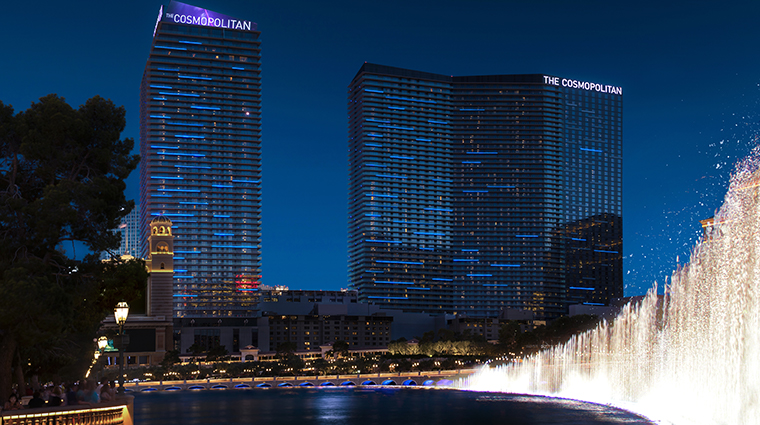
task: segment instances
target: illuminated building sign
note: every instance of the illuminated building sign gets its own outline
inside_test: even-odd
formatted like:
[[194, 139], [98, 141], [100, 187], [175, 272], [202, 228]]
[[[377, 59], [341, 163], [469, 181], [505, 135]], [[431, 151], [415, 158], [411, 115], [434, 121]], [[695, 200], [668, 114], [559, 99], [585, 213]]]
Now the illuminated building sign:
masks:
[[618, 95], [622, 95], [622, 87], [594, 83], [551, 76], [544, 76], [544, 83], [557, 86], [595, 91], [603, 93], [609, 93]]
[[257, 25], [251, 21], [240, 20], [198, 7], [174, 1], [172, 1], [163, 11], [161, 21], [166, 22], [195, 25], [237, 30], [253, 31], [257, 31]]

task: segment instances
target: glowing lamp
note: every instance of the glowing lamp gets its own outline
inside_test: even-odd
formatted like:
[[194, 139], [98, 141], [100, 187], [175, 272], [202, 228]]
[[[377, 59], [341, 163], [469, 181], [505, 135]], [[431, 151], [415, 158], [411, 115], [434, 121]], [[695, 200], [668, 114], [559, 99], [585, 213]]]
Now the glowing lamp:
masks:
[[97, 345], [100, 350], [104, 350], [108, 345], [108, 340], [106, 336], [100, 336], [97, 341]]
[[115, 308], [114, 311], [115, 320], [120, 327], [126, 322], [129, 311], [129, 305], [125, 302], [119, 302]]

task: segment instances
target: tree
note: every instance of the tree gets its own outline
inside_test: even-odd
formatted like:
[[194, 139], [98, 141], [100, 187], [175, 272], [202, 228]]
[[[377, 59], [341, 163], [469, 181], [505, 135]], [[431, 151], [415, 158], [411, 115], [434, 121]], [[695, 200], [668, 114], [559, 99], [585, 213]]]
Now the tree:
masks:
[[217, 344], [209, 349], [206, 356], [206, 362], [229, 360], [229, 353], [225, 346]]
[[332, 350], [333, 354], [339, 357], [343, 357], [347, 356], [350, 347], [348, 342], [344, 340], [335, 340], [332, 346]]
[[6, 399], [10, 390], [13, 365], [18, 376], [22, 365], [40, 365], [52, 358], [59, 368], [72, 363], [81, 353], [95, 351], [92, 339], [100, 323], [117, 302], [137, 299], [147, 274], [141, 261], [102, 263], [94, 253], [78, 260], [61, 249], [63, 243], [75, 242], [96, 253], [117, 248], [120, 236], [114, 231], [120, 219], [131, 211], [134, 203], [124, 198], [125, 179], [138, 164], [140, 157], [131, 154], [133, 139], [119, 139], [125, 124], [125, 109], [97, 96], [75, 110], [57, 95], [48, 95], [27, 110], [14, 115], [13, 108], [0, 102], [0, 399]]
[[170, 350], [165, 353], [164, 357], [160, 363], [163, 368], [168, 369], [172, 366], [176, 364], [181, 362], [180, 354], [178, 350]]

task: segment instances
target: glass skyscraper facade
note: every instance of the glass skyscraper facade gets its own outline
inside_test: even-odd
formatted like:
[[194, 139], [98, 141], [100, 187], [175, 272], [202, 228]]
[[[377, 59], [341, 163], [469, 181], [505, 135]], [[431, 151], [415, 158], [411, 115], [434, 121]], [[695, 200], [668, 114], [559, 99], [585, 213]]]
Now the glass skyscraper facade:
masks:
[[142, 256], [147, 259], [149, 223], [151, 219], [162, 215], [172, 219], [174, 235], [174, 315], [178, 318], [240, 317], [248, 315], [257, 302], [256, 289], [260, 280], [261, 199], [260, 126], [260, 34], [253, 22], [233, 18], [175, 1], [160, 10], [141, 86], [140, 134], [141, 164], [140, 180]]
[[550, 318], [565, 313], [569, 303], [608, 304], [611, 298], [622, 296], [622, 226], [621, 209], [622, 92], [621, 88], [543, 75], [445, 76], [365, 63], [349, 87], [349, 284], [360, 291], [360, 299], [411, 311], [456, 312], [475, 317], [494, 317], [504, 308], [519, 308], [534, 311], [538, 317]]

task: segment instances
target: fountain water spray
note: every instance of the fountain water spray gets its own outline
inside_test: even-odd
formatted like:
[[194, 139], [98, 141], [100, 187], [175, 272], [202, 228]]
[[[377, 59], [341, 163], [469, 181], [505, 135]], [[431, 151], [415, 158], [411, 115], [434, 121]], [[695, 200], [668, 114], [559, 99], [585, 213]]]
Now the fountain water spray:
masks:
[[757, 148], [751, 156], [737, 165], [723, 204], [705, 238], [693, 250], [688, 265], [678, 267], [662, 296], [658, 296], [656, 284], [641, 301], [626, 305], [612, 322], [603, 321], [593, 330], [573, 337], [567, 342], [510, 364], [483, 369], [461, 384], [465, 389], [555, 396], [616, 405], [676, 423], [711, 424], [760, 424], [760, 175]]

